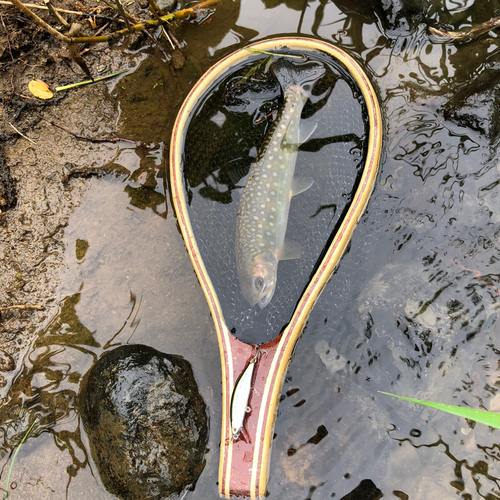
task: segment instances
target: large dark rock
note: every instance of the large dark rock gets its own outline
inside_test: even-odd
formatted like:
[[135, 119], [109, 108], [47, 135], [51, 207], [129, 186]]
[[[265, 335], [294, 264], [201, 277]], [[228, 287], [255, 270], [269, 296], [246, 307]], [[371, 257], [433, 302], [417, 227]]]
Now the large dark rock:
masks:
[[140, 344], [120, 347], [104, 355], [93, 367], [83, 381], [80, 396], [80, 404], [82, 420], [89, 439], [91, 452], [105, 487], [119, 498], [126, 500], [140, 500], [164, 498], [173, 493], [179, 493], [188, 485], [193, 485], [204, 467], [208, 432], [206, 405], [198, 392], [190, 364], [182, 358], [162, 353], [152, 348]]

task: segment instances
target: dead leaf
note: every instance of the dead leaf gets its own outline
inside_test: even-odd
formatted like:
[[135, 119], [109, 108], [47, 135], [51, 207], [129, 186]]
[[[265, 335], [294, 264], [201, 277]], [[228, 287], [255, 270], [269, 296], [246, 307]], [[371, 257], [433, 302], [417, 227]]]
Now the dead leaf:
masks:
[[29, 91], [36, 97], [43, 99], [50, 99], [53, 97], [53, 93], [50, 90], [48, 85], [44, 82], [40, 80], [37, 79], [30, 81], [28, 87]]

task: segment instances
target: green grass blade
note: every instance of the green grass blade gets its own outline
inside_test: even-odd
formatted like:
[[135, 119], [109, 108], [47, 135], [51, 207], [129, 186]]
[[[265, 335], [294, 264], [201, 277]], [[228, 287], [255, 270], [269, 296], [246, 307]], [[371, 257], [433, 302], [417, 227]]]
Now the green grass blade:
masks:
[[76, 87], [90, 84], [95, 83], [121, 74], [126, 72], [126, 70], [123, 70], [118, 72], [103, 76], [95, 79], [68, 85], [66, 86], [58, 87], [54, 90], [58, 91], [61, 91], [71, 89]]
[[23, 443], [24, 443], [31, 431], [37, 421], [37, 417], [35, 419], [23, 437], [21, 441], [17, 447], [13, 455], [9, 469], [7, 477], [5, 491], [4, 496], [4, 500], [8, 499], [8, 494], [10, 482], [10, 479], [14, 464], [18, 453]]
[[419, 400], [417, 399], [404, 397], [380, 391], [377, 392], [406, 401], [415, 403], [436, 409], [461, 417], [465, 418], [496, 428], [500, 429], [500, 414], [482, 410], [476, 410], [457, 406]]

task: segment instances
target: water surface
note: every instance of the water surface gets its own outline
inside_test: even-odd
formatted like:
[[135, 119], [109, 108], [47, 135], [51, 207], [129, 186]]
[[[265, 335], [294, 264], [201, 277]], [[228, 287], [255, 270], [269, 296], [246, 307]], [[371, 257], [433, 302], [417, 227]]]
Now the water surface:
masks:
[[[427, 34], [426, 23], [444, 24], [456, 29], [494, 17], [496, 2], [435, 2], [409, 25], [390, 26], [362, 2], [277, 2], [222, 2], [210, 24], [181, 27], [191, 60], [172, 82], [157, 53], [152, 53], [112, 91], [120, 101], [122, 132], [158, 146], [149, 152], [118, 145], [112, 174], [87, 181], [88, 189], [65, 232], [66, 273], [59, 294], [58, 313], [44, 324], [1, 408], [2, 482], [6, 477], [9, 455], [36, 415], [38, 422], [19, 454], [13, 471], [11, 498], [113, 498], [102, 487], [88, 453], [75, 405], [79, 380], [101, 353], [123, 342], [146, 343], [164, 352], [180, 354], [190, 361], [211, 417], [210, 441], [206, 467], [194, 490], [186, 493], [185, 499], [217, 498], [217, 480], [221, 382], [218, 348], [212, 321], [176, 225], [169, 198], [165, 165], [170, 132], [179, 104], [201, 73], [224, 55], [250, 41], [280, 34], [305, 34], [335, 43], [358, 59], [379, 91], [385, 123], [384, 150], [377, 185], [341, 265], [318, 301], [297, 348], [284, 385], [272, 451], [269, 499], [340, 499], [365, 479], [371, 479], [387, 498], [419, 500], [423, 498], [500, 499], [499, 430], [381, 396], [377, 390], [496, 411], [500, 408], [498, 367], [500, 347], [497, 323], [499, 308], [498, 239], [499, 231], [498, 160], [495, 148], [479, 129], [447, 120], [442, 112], [451, 97], [486, 76], [498, 58], [498, 38], [492, 33], [474, 42], [455, 46], [439, 43]], [[145, 95], [143, 104], [132, 96]]]

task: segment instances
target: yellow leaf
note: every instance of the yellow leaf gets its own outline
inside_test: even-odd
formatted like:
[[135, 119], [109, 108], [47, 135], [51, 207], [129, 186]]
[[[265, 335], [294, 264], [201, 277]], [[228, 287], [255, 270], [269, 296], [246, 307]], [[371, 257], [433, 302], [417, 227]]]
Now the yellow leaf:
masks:
[[40, 80], [36, 79], [31, 81], [28, 86], [29, 91], [36, 97], [43, 99], [51, 99], [53, 96], [53, 94], [46, 83]]

